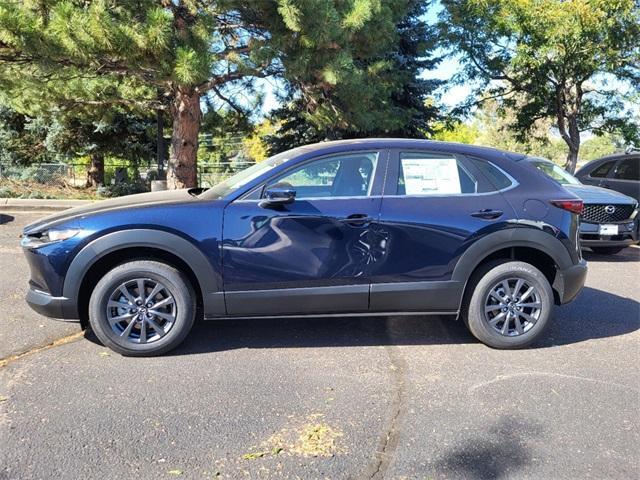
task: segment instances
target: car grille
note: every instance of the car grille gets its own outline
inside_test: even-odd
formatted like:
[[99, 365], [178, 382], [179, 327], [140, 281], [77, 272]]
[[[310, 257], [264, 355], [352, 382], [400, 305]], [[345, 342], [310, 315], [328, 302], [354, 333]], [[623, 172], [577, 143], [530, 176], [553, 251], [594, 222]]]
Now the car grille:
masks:
[[[581, 215], [581, 219], [586, 222], [597, 223], [610, 223], [621, 222], [629, 219], [634, 211], [634, 205], [606, 204], [585, 204]], [[610, 206], [615, 208], [614, 213], [608, 213], [605, 209]]]

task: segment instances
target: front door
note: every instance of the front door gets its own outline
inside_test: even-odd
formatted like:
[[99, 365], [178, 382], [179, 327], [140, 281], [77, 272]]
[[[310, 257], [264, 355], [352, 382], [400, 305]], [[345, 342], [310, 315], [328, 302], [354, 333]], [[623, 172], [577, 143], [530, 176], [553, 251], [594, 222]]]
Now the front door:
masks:
[[271, 180], [261, 187], [263, 191], [274, 185], [296, 190], [294, 203], [273, 207], [260, 206], [261, 193], [231, 202], [224, 211], [223, 274], [227, 315], [252, 316], [338, 312], [366, 312], [369, 304], [369, 267], [371, 255], [370, 236], [380, 212], [382, 180], [386, 164], [381, 153], [368, 151], [329, 156], [308, 161]]

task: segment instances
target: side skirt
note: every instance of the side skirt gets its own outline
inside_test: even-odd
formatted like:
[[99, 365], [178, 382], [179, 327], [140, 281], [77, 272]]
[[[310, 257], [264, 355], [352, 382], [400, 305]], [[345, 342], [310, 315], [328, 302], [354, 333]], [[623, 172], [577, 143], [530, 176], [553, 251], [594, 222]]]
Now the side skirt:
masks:
[[302, 319], [307, 318], [324, 318], [347, 317], [370, 317], [393, 316], [454, 316], [458, 317], [459, 311], [455, 310], [453, 311], [421, 311], [406, 311], [374, 312], [340, 313], [314, 314], [271, 315], [257, 316], [230, 316], [216, 317], [206, 316], [204, 320], [208, 321], [238, 319], [240, 320], [261, 319], [285, 319], [298, 318]]

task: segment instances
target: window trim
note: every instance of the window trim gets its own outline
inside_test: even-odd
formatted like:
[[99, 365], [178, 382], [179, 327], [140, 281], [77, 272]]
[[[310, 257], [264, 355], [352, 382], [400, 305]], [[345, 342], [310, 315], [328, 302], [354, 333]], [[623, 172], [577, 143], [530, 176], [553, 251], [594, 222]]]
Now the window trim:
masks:
[[[383, 148], [379, 149], [347, 150], [341, 152], [334, 152], [306, 159], [302, 161], [293, 163], [289, 167], [275, 175], [265, 180], [258, 185], [241, 195], [232, 202], [259, 202], [264, 199], [264, 191], [267, 186], [276, 179], [281, 178], [287, 175], [292, 171], [313, 162], [330, 158], [335, 157], [353, 156], [373, 153], [378, 155], [375, 167], [372, 173], [372, 181], [367, 195], [359, 196], [340, 196], [318, 197], [307, 197], [298, 199], [301, 201], [313, 201], [339, 199], [341, 200], [354, 199], [360, 199], [381, 198], [383, 191], [384, 183], [387, 173], [389, 157], [389, 148]], [[257, 192], [259, 191], [259, 198], [246, 198]]]
[[[468, 156], [453, 152], [444, 152], [419, 148], [395, 148], [390, 150], [387, 172], [387, 176], [382, 196], [386, 198], [433, 198], [464, 197], [475, 197], [499, 194], [517, 187], [519, 183], [514, 177], [506, 172], [499, 166], [489, 160], [475, 156]], [[455, 158], [468, 174], [479, 183], [483, 182], [492, 188], [492, 191], [469, 193], [429, 194], [409, 194], [400, 195], [396, 193], [387, 195], [387, 191], [397, 192], [397, 186], [399, 179], [401, 153], [423, 153], [427, 155], [443, 155]], [[500, 189], [496, 189], [495, 185], [478, 169], [469, 160], [471, 157], [480, 161], [488, 162], [508, 178], [511, 183], [510, 186]]]

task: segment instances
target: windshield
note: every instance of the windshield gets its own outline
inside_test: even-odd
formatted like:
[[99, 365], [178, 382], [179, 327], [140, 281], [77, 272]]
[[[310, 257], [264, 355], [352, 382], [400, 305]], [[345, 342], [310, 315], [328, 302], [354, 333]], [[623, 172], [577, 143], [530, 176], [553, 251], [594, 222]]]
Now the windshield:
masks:
[[531, 163], [538, 169], [550, 177], [558, 182], [563, 185], [578, 185], [582, 183], [579, 180], [563, 169], [557, 165], [548, 161], [532, 161]]
[[287, 161], [291, 158], [291, 151], [287, 151], [276, 155], [265, 160], [237, 173], [220, 183], [208, 189], [201, 194], [200, 198], [209, 200], [222, 198], [248, 183], [252, 180], [260, 176], [266, 172]]

